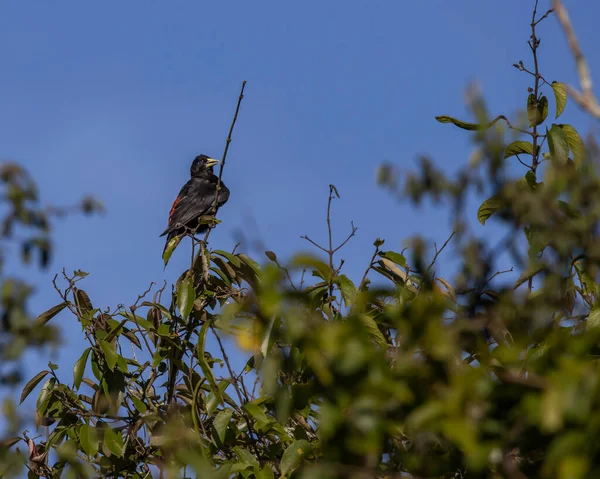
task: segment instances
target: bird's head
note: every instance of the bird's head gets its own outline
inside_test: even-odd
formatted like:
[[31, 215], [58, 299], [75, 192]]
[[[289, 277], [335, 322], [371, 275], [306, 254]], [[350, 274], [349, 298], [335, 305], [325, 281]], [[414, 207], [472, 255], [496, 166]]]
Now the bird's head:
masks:
[[192, 177], [200, 176], [207, 171], [212, 173], [213, 167], [214, 165], [219, 163], [219, 161], [215, 159], [211, 158], [206, 155], [198, 155], [194, 160], [191, 166], [190, 172]]

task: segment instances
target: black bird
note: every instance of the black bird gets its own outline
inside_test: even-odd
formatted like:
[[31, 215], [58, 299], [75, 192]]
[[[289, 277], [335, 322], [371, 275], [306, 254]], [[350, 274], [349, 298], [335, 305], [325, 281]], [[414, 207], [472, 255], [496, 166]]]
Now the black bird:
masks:
[[[173, 237], [192, 232], [201, 233], [208, 229], [208, 225], [198, 225], [198, 218], [202, 216], [213, 215], [217, 212], [213, 210], [216, 198], [218, 178], [213, 172], [213, 166], [220, 162], [205, 155], [199, 155], [193, 161], [190, 169], [191, 179], [182, 187], [169, 212], [168, 227], [160, 236], [168, 235], [164, 250]], [[229, 189], [221, 181], [219, 192], [219, 198], [217, 209], [228, 201], [230, 193]]]

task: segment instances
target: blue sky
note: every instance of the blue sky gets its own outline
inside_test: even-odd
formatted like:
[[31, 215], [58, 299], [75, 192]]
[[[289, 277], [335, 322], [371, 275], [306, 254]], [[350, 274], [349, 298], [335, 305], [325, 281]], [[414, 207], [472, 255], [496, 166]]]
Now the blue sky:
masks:
[[[358, 279], [367, 264], [374, 238], [386, 238], [386, 248], [400, 250], [403, 240], [418, 232], [439, 243], [450, 233], [447, 211], [401, 204], [375, 184], [375, 169], [382, 161], [392, 162], [405, 171], [414, 167], [418, 154], [429, 154], [445, 171], [454, 171], [466, 162], [472, 147], [468, 133], [434, 121], [439, 113], [467, 118], [463, 92], [469, 81], [479, 80], [493, 114], [513, 114], [525, 105], [530, 78], [510, 66], [521, 59], [530, 62], [527, 44], [532, 1], [485, 2], [473, 0], [302, 2], [206, 2], [183, 0], [176, 2], [84, 2], [64, 0], [60, 2], [2, 2], [0, 9], [0, 57], [3, 67], [0, 92], [0, 158], [19, 161], [33, 173], [46, 203], [69, 204], [90, 193], [103, 200], [108, 214], [92, 218], [76, 217], [55, 221], [56, 254], [48, 272], [26, 271], [38, 288], [30, 312], [36, 315], [59, 301], [49, 281], [61, 268], [82, 269], [91, 273], [82, 285], [97, 307], [131, 304], [150, 282], [174, 281], [190, 259], [186, 246], [177, 251], [166, 271], [162, 267], [163, 230], [171, 203], [189, 174], [189, 165], [196, 154], [221, 155], [242, 79], [249, 82], [223, 176], [233, 194], [220, 213], [221, 224], [211, 236], [211, 247], [230, 250], [237, 241], [236, 231], [242, 230], [282, 257], [308, 246], [301, 234], [323, 242], [326, 237], [324, 217], [329, 183], [335, 184], [343, 198], [335, 203], [333, 228], [338, 239], [345, 237], [353, 220], [359, 231], [343, 251], [348, 274]], [[550, 80], [575, 81], [573, 63], [554, 17], [540, 25], [542, 73]], [[595, 77], [600, 79], [600, 60], [595, 33], [600, 4], [566, 2]], [[67, 374], [84, 345], [71, 316], [65, 314], [56, 319], [64, 328], [66, 345], [57, 359]], [[585, 133], [593, 124], [570, 103], [563, 119]], [[546, 11], [549, 2], [541, 0], [540, 11]], [[478, 203], [470, 204], [474, 218]], [[50, 358], [38, 356], [40, 366]]]

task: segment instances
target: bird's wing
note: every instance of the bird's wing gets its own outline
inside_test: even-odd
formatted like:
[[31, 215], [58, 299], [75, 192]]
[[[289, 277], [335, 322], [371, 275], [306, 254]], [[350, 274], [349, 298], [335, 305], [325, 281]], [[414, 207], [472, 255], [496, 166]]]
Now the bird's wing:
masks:
[[173, 204], [169, 216], [169, 230], [175, 229], [209, 212], [214, 203], [216, 190], [216, 186], [206, 179], [200, 178], [193, 178], [186, 183]]

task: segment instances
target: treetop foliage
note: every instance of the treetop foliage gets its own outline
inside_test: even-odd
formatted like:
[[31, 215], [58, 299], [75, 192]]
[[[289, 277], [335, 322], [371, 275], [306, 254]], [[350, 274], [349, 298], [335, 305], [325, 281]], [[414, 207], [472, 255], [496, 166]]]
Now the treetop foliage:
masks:
[[[535, 1], [529, 41], [531, 60], [513, 65], [532, 82], [522, 101], [525, 113], [521, 119], [489, 114], [483, 95], [470, 89], [467, 102], [474, 119], [471, 123], [445, 115], [436, 120], [471, 132], [475, 149], [469, 161], [454, 177], [445, 176], [428, 158], [422, 158], [419, 169], [401, 180], [392, 164], [378, 170], [378, 183], [403, 200], [416, 204], [429, 197], [449, 208], [453, 233], [430, 249], [423, 238], [413, 239], [405, 250], [395, 251], [375, 237], [360, 277], [347, 275], [340, 253], [356, 232], [355, 226], [341, 242], [334, 243], [330, 223], [335, 206], [343, 207], [343, 193], [330, 185], [326, 214], [329, 241], [324, 246], [305, 236], [314, 253], [281, 258], [273, 251], [254, 259], [243, 253], [212, 248], [203, 240], [193, 238], [189, 266], [171, 288], [151, 286], [126, 306], [111, 310], [97, 305], [85, 291], [85, 272], [63, 273], [55, 282], [58, 304], [34, 320], [36, 334], [46, 334], [56, 313], [69, 314], [88, 344], [70, 372], [50, 364], [26, 383], [20, 400], [37, 393], [35, 421], [39, 431], [12, 432], [0, 448], [0, 474], [11, 475], [24, 463], [31, 477], [197, 477], [267, 479], [278, 477], [321, 478], [526, 478], [583, 478], [600, 476], [600, 376], [597, 359], [600, 352], [599, 203], [598, 147], [591, 136], [585, 143], [575, 127], [565, 123], [571, 95], [566, 84], [545, 77], [537, 56], [540, 45], [538, 30], [552, 13], [538, 14]], [[439, 259], [449, 253], [459, 262], [452, 277], [442, 271]], [[240, 369], [232, 362], [231, 338], [248, 359]], [[481, 235], [490, 221], [502, 226], [503, 236], [490, 238]], [[474, 193], [485, 199], [476, 213], [466, 208], [466, 197]]]

